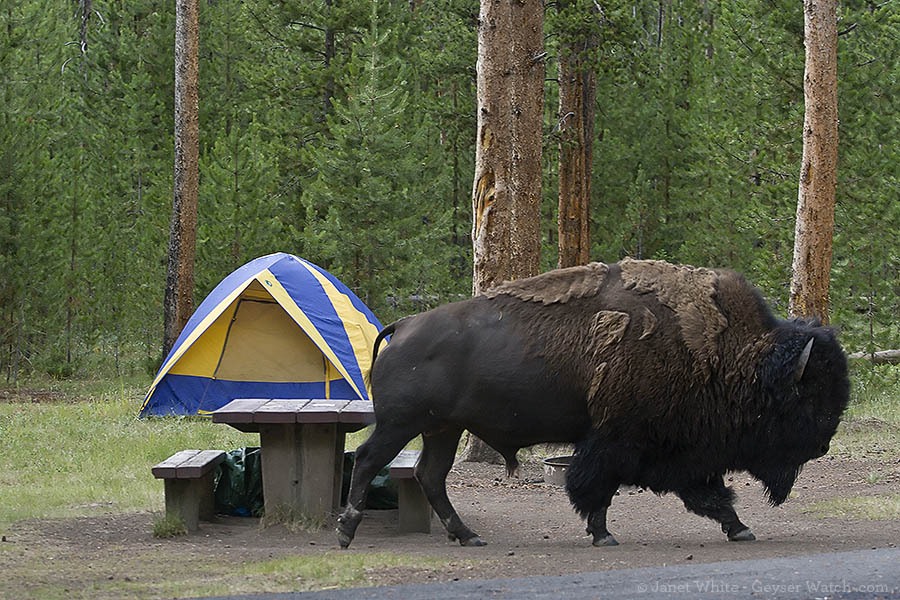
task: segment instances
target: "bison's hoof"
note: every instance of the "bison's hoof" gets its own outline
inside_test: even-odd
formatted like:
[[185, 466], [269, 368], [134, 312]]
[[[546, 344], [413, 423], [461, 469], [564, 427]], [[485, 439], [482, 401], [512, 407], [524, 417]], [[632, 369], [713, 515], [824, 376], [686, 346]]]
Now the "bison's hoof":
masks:
[[744, 541], [754, 541], [756, 540], [755, 536], [749, 528], [728, 536], [729, 541], [733, 541], [737, 542]]
[[362, 512], [348, 508], [346, 512], [338, 516], [336, 532], [338, 535], [338, 540], [341, 548], [345, 549], [349, 546], [355, 535], [355, 532], [361, 520]]
[[352, 537], [343, 532], [339, 528], [335, 530], [338, 535], [338, 539], [341, 549], [347, 549], [352, 541]]
[[598, 547], [606, 547], [617, 546], [618, 544], [617, 540], [610, 534], [607, 534], [606, 536], [595, 538], [592, 543], [593, 546]]
[[459, 542], [461, 546], [472, 547], [478, 547], [485, 546], [486, 542], [482, 541], [477, 535], [472, 537], [465, 540], [460, 539]]

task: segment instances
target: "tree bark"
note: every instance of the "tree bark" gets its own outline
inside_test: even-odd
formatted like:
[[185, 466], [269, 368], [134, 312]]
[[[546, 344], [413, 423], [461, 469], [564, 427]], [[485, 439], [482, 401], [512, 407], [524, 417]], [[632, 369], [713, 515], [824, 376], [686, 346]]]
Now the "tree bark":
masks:
[[167, 355], [190, 316], [193, 308], [194, 262], [197, 228], [199, 136], [198, 71], [199, 43], [198, 0], [176, 0], [175, 52], [175, 140], [173, 208], [171, 217], [164, 308], [164, 333], [163, 356]]
[[[472, 198], [473, 208], [473, 294], [477, 295], [504, 280], [525, 278], [539, 273], [540, 263], [541, 139], [545, 68], [543, 46], [543, 4], [535, 0], [482, 0], [478, 28], [477, 91], [477, 128], [475, 169]], [[484, 460], [495, 453], [470, 435], [469, 442], [461, 460]]]
[[[596, 44], [593, 36], [588, 35], [585, 40], [565, 44], [560, 48], [559, 67], [559, 134], [558, 243], [558, 268], [588, 264], [590, 249], [590, 215], [591, 173], [594, 121], [594, 105], [596, 90], [596, 78], [593, 70], [586, 65], [584, 53]], [[558, 7], [562, 10], [567, 6], [565, 0], [559, 0]]]
[[804, 80], [805, 114], [803, 129], [803, 149], [796, 223], [789, 311], [793, 317], [818, 317], [824, 323], [828, 322], [830, 276], [833, 240], [838, 138], [837, 83], [837, 29], [836, 0], [804, 0], [805, 40], [805, 69]]

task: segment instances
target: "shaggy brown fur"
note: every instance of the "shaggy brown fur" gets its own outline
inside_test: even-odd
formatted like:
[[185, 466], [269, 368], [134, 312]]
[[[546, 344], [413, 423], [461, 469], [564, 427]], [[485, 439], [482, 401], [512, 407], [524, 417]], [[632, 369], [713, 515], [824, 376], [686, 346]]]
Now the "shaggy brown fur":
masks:
[[643, 331], [639, 339], [640, 340], [646, 339], [653, 334], [657, 325], [657, 318], [649, 308], [644, 307], [640, 317], [640, 321]]
[[661, 261], [641, 261], [626, 259], [620, 262], [624, 287], [643, 293], [654, 293], [660, 303], [674, 311], [678, 320], [684, 342], [696, 358], [694, 373], [707, 380], [717, 361], [717, 337], [728, 324], [715, 302], [717, 292], [718, 276], [715, 271], [684, 265], [675, 265]]
[[564, 304], [573, 298], [581, 298], [595, 295], [604, 283], [608, 270], [607, 265], [602, 263], [589, 263], [591, 264], [552, 271], [538, 276], [520, 280], [504, 282], [486, 292], [485, 297], [492, 298], [502, 294], [515, 297], [521, 300], [537, 302], [547, 305], [558, 303]]

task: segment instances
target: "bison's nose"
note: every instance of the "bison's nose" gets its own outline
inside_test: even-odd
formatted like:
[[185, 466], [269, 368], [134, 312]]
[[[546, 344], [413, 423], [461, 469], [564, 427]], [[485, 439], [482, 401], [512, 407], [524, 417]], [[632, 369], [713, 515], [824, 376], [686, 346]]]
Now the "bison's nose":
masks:
[[830, 448], [829, 443], [825, 443], [820, 447], [820, 451], [817, 457], [817, 458], [826, 455], [829, 451]]

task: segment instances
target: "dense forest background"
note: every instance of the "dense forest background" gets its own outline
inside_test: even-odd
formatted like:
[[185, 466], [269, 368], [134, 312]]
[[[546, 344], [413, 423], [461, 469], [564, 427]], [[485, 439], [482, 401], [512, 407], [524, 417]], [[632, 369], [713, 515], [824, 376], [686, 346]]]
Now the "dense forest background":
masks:
[[[477, 0], [205, 0], [200, 11], [200, 189], [195, 298], [202, 299], [228, 272], [255, 257], [275, 251], [292, 252], [329, 269], [361, 296], [384, 322], [471, 294], [471, 197], [474, 149]], [[121, 374], [153, 372], [160, 362], [167, 239], [172, 200], [174, 3], [154, 0], [0, 0], [0, 367], [7, 382], [30, 372], [69, 377], [90, 371]], [[598, 77], [592, 187], [592, 259], [611, 263], [627, 255], [742, 270], [784, 317], [787, 309], [803, 123], [803, 14], [800, 0], [587, 0], [546, 6], [543, 269], [556, 266], [557, 46], [571, 37], [592, 34], [598, 42], [586, 57]], [[831, 307], [848, 351], [900, 347], [900, 57], [900, 4], [888, 1], [845, 0], [840, 7], [839, 68], [840, 149]]]

